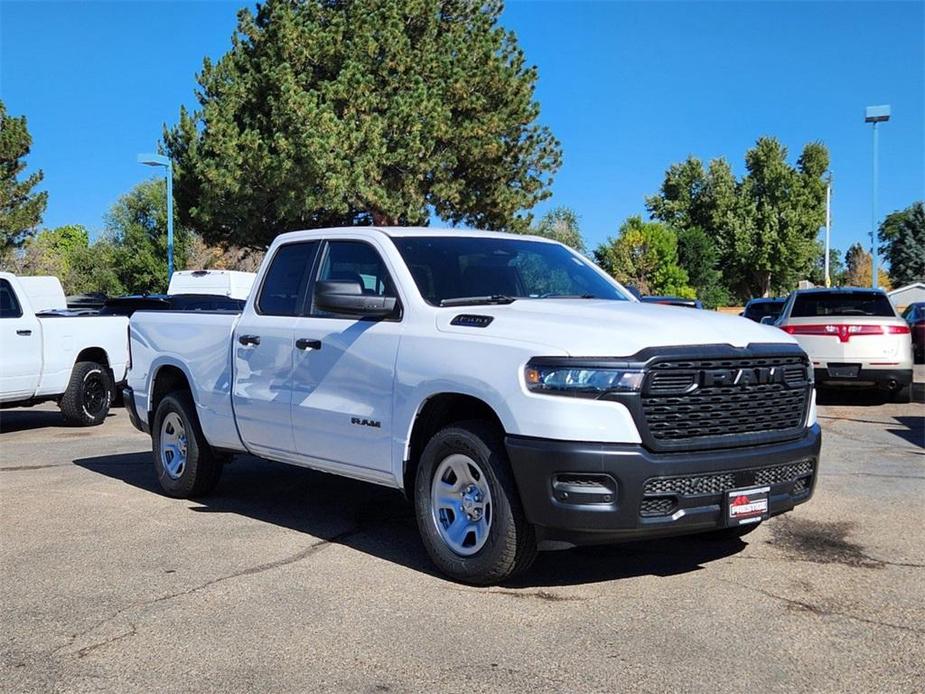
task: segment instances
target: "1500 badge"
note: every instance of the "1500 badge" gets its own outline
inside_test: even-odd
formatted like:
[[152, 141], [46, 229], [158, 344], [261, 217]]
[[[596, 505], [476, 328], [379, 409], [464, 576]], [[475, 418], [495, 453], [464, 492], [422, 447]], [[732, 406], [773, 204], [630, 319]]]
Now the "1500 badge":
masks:
[[351, 417], [351, 424], [361, 426], [365, 426], [375, 428], [381, 428], [381, 423], [380, 421], [357, 417]]

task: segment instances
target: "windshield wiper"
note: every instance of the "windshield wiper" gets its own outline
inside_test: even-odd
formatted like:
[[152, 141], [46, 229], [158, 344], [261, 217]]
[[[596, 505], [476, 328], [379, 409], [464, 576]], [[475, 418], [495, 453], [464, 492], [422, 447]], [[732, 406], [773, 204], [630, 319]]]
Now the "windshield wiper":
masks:
[[545, 299], [551, 298], [556, 299], [598, 299], [599, 297], [589, 293], [585, 293], [583, 294], [574, 294], [570, 295], [564, 294], [548, 294], [542, 295], [538, 298]]
[[495, 295], [464, 297], [459, 297], [443, 299], [438, 303], [442, 307], [468, 305], [503, 304], [508, 304], [514, 302], [517, 298], [501, 294], [493, 294]]

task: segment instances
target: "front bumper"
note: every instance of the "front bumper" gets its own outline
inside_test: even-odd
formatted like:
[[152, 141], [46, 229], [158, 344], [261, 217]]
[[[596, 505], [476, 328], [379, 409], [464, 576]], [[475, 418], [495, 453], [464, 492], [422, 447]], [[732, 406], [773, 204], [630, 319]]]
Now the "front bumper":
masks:
[[[801, 438], [781, 443], [743, 448], [683, 453], [653, 453], [638, 445], [569, 442], [511, 436], [506, 439], [507, 450], [527, 519], [537, 527], [539, 541], [570, 545], [597, 544], [708, 531], [725, 527], [725, 497], [728, 490], [769, 485], [769, 516], [781, 514], [808, 500], [814, 491], [821, 441], [820, 426], [812, 425]], [[595, 479], [595, 475], [608, 476], [616, 483], [614, 493], [581, 503], [592, 495], [573, 494], [562, 500], [563, 487], [562, 480]]]

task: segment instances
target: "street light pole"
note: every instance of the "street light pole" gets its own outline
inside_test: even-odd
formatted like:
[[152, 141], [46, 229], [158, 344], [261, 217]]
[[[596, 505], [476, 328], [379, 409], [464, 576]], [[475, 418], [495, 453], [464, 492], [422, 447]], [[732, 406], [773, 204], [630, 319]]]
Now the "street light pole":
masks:
[[138, 162], [145, 165], [154, 166], [161, 166], [165, 168], [167, 199], [166, 203], [167, 209], [167, 252], [168, 274], [168, 284], [172, 276], [174, 268], [174, 248], [173, 215], [172, 162], [169, 157], [156, 154], [139, 154], [137, 158]]
[[872, 200], [872, 218], [871, 241], [872, 271], [871, 286], [876, 289], [878, 285], [878, 208], [878, 145], [878, 123], [889, 121], [891, 113], [891, 109], [889, 105], [867, 107], [865, 113], [865, 122], [872, 123], [873, 135], [873, 145]]

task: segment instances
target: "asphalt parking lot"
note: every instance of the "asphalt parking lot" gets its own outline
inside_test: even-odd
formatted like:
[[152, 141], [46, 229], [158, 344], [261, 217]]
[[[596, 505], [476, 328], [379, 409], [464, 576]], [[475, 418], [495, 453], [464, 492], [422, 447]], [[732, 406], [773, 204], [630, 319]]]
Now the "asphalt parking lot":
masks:
[[[511, 585], [477, 590], [436, 576], [421, 546], [409, 506], [393, 491], [291, 467], [241, 457], [228, 467], [215, 495], [198, 502], [168, 499], [157, 492], [147, 437], [132, 429], [122, 409], [98, 429], [67, 428], [54, 406], [0, 413], [0, 547], [2, 639], [0, 686], [4, 691], [265, 691], [270, 690], [396, 692], [430, 690], [462, 692], [517, 690], [586, 691], [846, 691], [909, 692], [925, 690], [925, 445], [924, 406], [884, 404], [874, 397], [834, 395], [818, 411], [825, 434], [820, 478], [813, 501], [767, 523], [742, 541], [719, 543], [690, 538], [543, 554], [531, 572]], [[925, 368], [917, 367], [917, 398], [922, 399]]]

